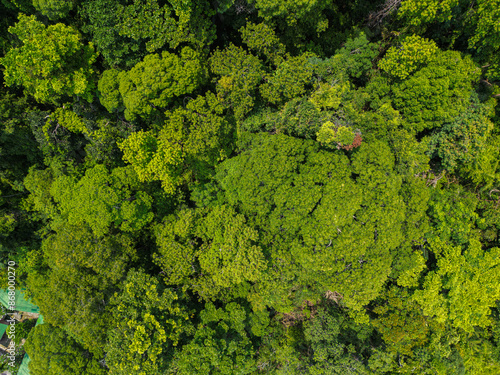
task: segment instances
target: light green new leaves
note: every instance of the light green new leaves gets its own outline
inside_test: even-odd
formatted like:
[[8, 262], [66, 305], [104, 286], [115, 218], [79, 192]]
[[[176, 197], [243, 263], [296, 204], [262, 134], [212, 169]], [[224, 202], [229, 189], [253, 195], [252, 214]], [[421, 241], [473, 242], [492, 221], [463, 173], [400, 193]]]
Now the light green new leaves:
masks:
[[255, 245], [258, 239], [257, 231], [247, 226], [245, 216], [235, 214], [233, 210], [227, 207], [216, 207], [206, 216], [197, 229], [197, 236], [205, 241], [199, 250], [198, 258], [203, 273], [207, 273], [210, 281], [219, 287], [224, 288], [247, 281], [255, 282], [262, 277], [262, 273], [266, 268], [266, 263], [260, 247]]
[[145, 132], [139, 131], [132, 134], [125, 140], [118, 145], [123, 152], [123, 159], [132, 165], [140, 181], [145, 182], [149, 182], [158, 180], [162, 181], [162, 185], [166, 192], [173, 193], [176, 187], [181, 181], [178, 171], [180, 166], [184, 159], [184, 155], [181, 145], [175, 141], [181, 141], [176, 136], [174, 142], [155, 137], [152, 131]]
[[387, 52], [383, 59], [379, 63], [379, 67], [384, 71], [394, 77], [403, 80], [419, 68], [435, 58], [435, 55], [439, 50], [434, 41], [425, 39], [415, 35], [406, 37], [399, 48], [392, 46]]
[[432, 251], [437, 255], [437, 269], [426, 276], [422, 290], [417, 290], [413, 297], [422, 307], [425, 315], [434, 316], [440, 322], [450, 321], [456, 327], [470, 333], [474, 332], [474, 327], [489, 327], [492, 323], [490, 318], [491, 308], [495, 306], [495, 301], [500, 298], [500, 249], [496, 248], [488, 250], [483, 250], [478, 240], [472, 239], [464, 251], [461, 246], [455, 247], [437, 239], [430, 241]]
[[137, 374], [142, 375], [165, 373], [171, 352], [178, 343], [181, 334], [186, 332], [193, 333], [189, 319], [189, 312], [178, 302], [179, 297], [174, 291], [167, 289], [155, 278], [140, 270], [131, 270], [122, 286], [122, 290], [116, 293], [111, 300], [112, 310], [112, 319], [117, 328], [109, 331], [109, 340], [106, 347], [107, 354], [106, 363], [110, 370], [110, 374], [121, 375]]
[[336, 127], [329, 121], [324, 123], [317, 134], [317, 141], [329, 147], [334, 148], [339, 148], [343, 146], [351, 145], [355, 138], [356, 134], [352, 130], [352, 129], [346, 126], [340, 126]]
[[443, 22], [450, 20], [452, 16], [452, 8], [459, 5], [459, 0], [403, 0], [398, 11], [398, 17], [406, 19], [411, 25], [418, 26], [422, 24], [431, 23], [436, 21]]
[[81, 40], [79, 33], [74, 29], [60, 23], [46, 27], [33, 16], [27, 16], [20, 14], [18, 23], [8, 30], [20, 39], [23, 45], [20, 47], [11, 49], [0, 62], [5, 68], [4, 78], [7, 86], [18, 85], [23, 86], [26, 93], [34, 96], [37, 101], [57, 103], [62, 96], [80, 96], [88, 101], [92, 101], [93, 95], [93, 86], [91, 78], [93, 74], [92, 64], [96, 58], [92, 44], [84, 45]]
[[57, 122], [57, 124], [67, 129], [72, 132], [77, 133], [83, 133], [88, 134], [88, 131], [82, 119], [74, 112], [68, 109], [64, 108], [57, 108], [50, 116], [52, 120]]

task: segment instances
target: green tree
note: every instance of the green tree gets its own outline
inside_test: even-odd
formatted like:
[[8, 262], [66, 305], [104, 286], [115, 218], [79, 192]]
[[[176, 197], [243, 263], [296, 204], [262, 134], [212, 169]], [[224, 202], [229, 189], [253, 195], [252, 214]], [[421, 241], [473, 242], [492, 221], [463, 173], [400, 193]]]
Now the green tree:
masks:
[[116, 79], [119, 83], [117, 87], [125, 108], [125, 116], [129, 121], [139, 116], [146, 117], [154, 113], [155, 109], [165, 108], [175, 97], [192, 93], [205, 79], [205, 70], [201, 62], [201, 55], [190, 48], [186, 47], [181, 50], [180, 56], [163, 51], [161, 57], [157, 54], [147, 55], [144, 60], [135, 65], [131, 70], [118, 73], [114, 71], [104, 74], [98, 84], [101, 91], [101, 102], [108, 110], [113, 111], [121, 106], [121, 102], [118, 98]]
[[[394, 160], [388, 147], [380, 142], [360, 147], [350, 163], [344, 155], [318, 150], [319, 144], [313, 141], [304, 141], [281, 135], [271, 136], [260, 133], [248, 139], [239, 155], [221, 164], [217, 178], [224, 192], [225, 199], [249, 218], [261, 235], [263, 248], [268, 249], [270, 266], [265, 279], [255, 285], [255, 294], [249, 297], [257, 304], [266, 304], [280, 311], [288, 311], [291, 304], [300, 304], [303, 299], [315, 300], [328, 290], [336, 291], [344, 297], [344, 303], [355, 311], [377, 296], [391, 271], [391, 263], [397, 258], [395, 249], [403, 243], [406, 206], [400, 194], [401, 178], [393, 172]], [[419, 212], [427, 208], [422, 205], [410, 208]], [[412, 231], [412, 235], [420, 237], [420, 231]], [[353, 172], [358, 176], [355, 181], [350, 177]], [[409, 215], [410, 220], [420, 216]], [[370, 279], [369, 285], [363, 281]]]
[[262, 0], [252, 0], [259, 12], [259, 15], [266, 20], [270, 20], [275, 17], [284, 18], [289, 25], [292, 26], [296, 25], [298, 21], [304, 19], [308, 16], [311, 16], [311, 12], [316, 11], [321, 11], [325, 9], [329, 6], [329, 2], [322, 0], [304, 0], [298, 1], [282, 0], [278, 1]]
[[115, 168], [111, 172], [104, 166], [99, 164], [86, 171], [85, 175], [79, 181], [69, 176], [62, 176], [54, 180], [50, 192], [61, 213], [54, 218], [55, 226], [67, 223], [71, 225], [88, 225], [96, 236], [102, 236], [111, 230], [111, 226], [130, 232], [136, 231], [142, 228], [152, 220], [154, 214], [150, 211], [152, 203], [152, 198], [139, 188], [139, 182], [135, 173], [130, 167]]
[[207, 212], [182, 211], [175, 215], [169, 216], [162, 225], [158, 227], [156, 235], [159, 252], [155, 258], [156, 263], [160, 265], [165, 272], [165, 279], [169, 284], [182, 283], [192, 287], [204, 300], [212, 300], [227, 291], [233, 289], [237, 290], [246, 283], [259, 281], [264, 276], [267, 266], [262, 250], [258, 245], [258, 233], [246, 224], [246, 220], [244, 216], [235, 212], [232, 208], [225, 206], [217, 206]]
[[125, 108], [121, 94], [119, 89], [120, 85], [119, 77], [120, 77], [124, 74], [120, 74], [120, 71], [113, 69], [109, 69], [104, 71], [98, 82], [99, 99], [101, 104], [110, 112], [121, 111], [125, 110]]
[[469, 40], [469, 46], [477, 49], [482, 59], [488, 63], [488, 76], [497, 80], [500, 78], [500, 60], [498, 57], [498, 51], [500, 48], [500, 31], [496, 22], [496, 21], [500, 15], [500, 2], [496, 0], [489, 1], [481, 0], [477, 2], [477, 7], [473, 16], [473, 23], [477, 25], [474, 34]]
[[79, 15], [86, 21], [81, 30], [90, 34], [92, 41], [101, 55], [103, 56], [108, 67], [113, 68], [119, 67], [129, 69], [139, 62], [147, 53], [144, 40], [125, 36], [120, 34], [120, 24], [122, 20], [123, 8], [122, 2], [111, 0], [87, 0], [82, 3], [78, 9]]
[[75, 0], [33, 0], [33, 6], [44, 15], [53, 21], [58, 19], [65, 18], [75, 5]]
[[218, 373], [226, 375], [237, 374], [253, 374], [256, 368], [256, 363], [254, 356], [257, 348], [248, 332], [249, 324], [253, 324], [252, 331], [256, 333], [260, 330], [263, 335], [266, 325], [266, 319], [255, 319], [255, 314], [249, 312], [234, 301], [221, 308], [217, 308], [211, 303], [207, 303], [204, 310], [200, 311], [200, 320], [193, 338], [189, 343], [183, 346], [181, 351], [176, 356], [172, 367], [178, 374], [205, 374]]
[[99, 363], [97, 358], [83, 348], [69, 335], [64, 330], [46, 323], [37, 326], [31, 332], [25, 345], [26, 351], [30, 357], [29, 370], [31, 374], [36, 375], [62, 375], [60, 374], [75, 375], [84, 373], [91, 375], [99, 375], [107, 373], [104, 367]]
[[131, 270], [121, 286], [121, 290], [114, 295], [111, 301], [112, 307], [112, 323], [115, 328], [109, 331], [109, 340], [106, 347], [106, 362], [111, 374], [131, 374], [146, 375], [160, 373], [165, 373], [181, 339], [185, 335], [191, 335], [195, 332], [190, 319], [190, 312], [186, 307], [182, 298], [174, 291], [163, 286], [156, 278], [145, 273], [141, 270]]
[[246, 26], [241, 28], [240, 31], [244, 43], [252, 50], [258, 53], [259, 55], [264, 56], [270, 61], [277, 65], [282, 62], [285, 51], [285, 46], [281, 43], [274, 30], [269, 26], [263, 23], [255, 24], [250, 22], [246, 24]]
[[359, 79], [363, 82], [367, 73], [373, 68], [373, 61], [379, 53], [379, 43], [371, 43], [364, 32], [361, 32], [356, 38], [350, 38], [346, 41], [341, 49], [337, 50], [331, 58], [324, 61], [317, 70], [321, 70], [321, 65], [326, 65], [326, 70], [332, 70], [335, 75], [346, 75], [355, 79]]
[[435, 22], [445, 22], [450, 20], [452, 16], [452, 12], [453, 8], [459, 5], [460, 0], [447, 0], [443, 1], [431, 0], [405, 0], [401, 2], [401, 6], [398, 11], [398, 17], [406, 20], [407, 23], [416, 26], [423, 24]]
[[437, 259], [437, 268], [426, 275], [422, 290], [416, 290], [413, 297], [422, 307], [425, 315], [435, 317], [437, 321], [443, 323], [448, 321], [455, 327], [470, 333], [474, 332], [474, 327], [486, 327], [491, 326], [491, 308], [495, 306], [495, 301], [499, 298], [500, 290], [499, 286], [500, 276], [500, 249], [494, 248], [486, 251], [482, 249], [481, 243], [476, 239], [471, 239], [466, 249], [462, 250], [462, 246], [454, 246], [437, 239], [430, 241], [431, 248]]
[[[456, 118], [459, 114], [465, 112], [470, 102], [470, 98], [475, 84], [479, 79], [480, 71], [468, 56], [462, 57], [458, 51], [437, 51], [433, 43], [425, 42], [423, 47], [418, 44], [408, 47], [404, 42], [401, 50], [389, 50], [388, 55], [379, 64], [391, 77], [392, 82], [387, 93], [392, 102], [393, 107], [400, 112], [404, 121], [401, 125], [413, 132], [419, 132], [425, 129], [440, 127]], [[372, 84], [381, 86], [381, 82], [377, 79]], [[425, 48], [423, 52], [419, 52], [421, 48]], [[415, 60], [413, 56], [419, 56]]]
[[412, 35], [403, 40], [400, 47], [390, 47], [383, 59], [379, 63], [380, 68], [391, 76], [403, 80], [423, 66], [424, 66], [434, 59], [439, 50], [434, 41], [422, 38], [416, 35]]
[[318, 306], [316, 313], [317, 315], [304, 323], [304, 336], [309, 347], [312, 352], [312, 359], [308, 365], [307, 373], [312, 375], [331, 374], [366, 374], [370, 373], [366, 367], [366, 363], [370, 353], [370, 347], [371, 331], [374, 331], [369, 326], [361, 324], [355, 324], [352, 320], [345, 316], [334, 306], [329, 306], [325, 304], [327, 306]]
[[470, 238], [474, 236], [475, 231], [475, 225], [479, 217], [476, 209], [479, 202], [475, 194], [467, 191], [461, 186], [457, 184], [453, 184], [446, 189], [443, 187], [433, 189], [429, 203], [429, 209], [428, 214], [433, 226], [432, 236], [437, 236], [444, 241], [452, 241], [453, 243], [461, 245], [467, 243]]
[[170, 49], [175, 49], [181, 44], [189, 44], [199, 50], [206, 46], [210, 45], [215, 38], [215, 29], [210, 19], [214, 12], [208, 1], [178, 0], [172, 0], [161, 2], [154, 0], [134, 0], [132, 3], [121, 8], [122, 19], [118, 26], [119, 34], [133, 39], [146, 41], [146, 48], [149, 53], [156, 51], [167, 45]]
[[279, 65], [272, 75], [267, 78], [267, 82], [260, 86], [260, 92], [263, 98], [269, 102], [275, 104], [282, 104], [283, 102], [305, 94], [307, 89], [312, 85], [314, 68], [313, 64], [311, 60], [315, 55], [311, 53], [305, 53], [296, 57], [289, 57]]
[[468, 108], [453, 121], [444, 125], [441, 129], [435, 136], [431, 138], [431, 150], [435, 149], [441, 160], [443, 167], [450, 172], [454, 172], [462, 166], [467, 166], [475, 163], [482, 150], [488, 146], [489, 136], [494, 126], [492, 122], [488, 119], [488, 108], [485, 104], [480, 103], [478, 99], [473, 97]]
[[33, 265], [29, 274], [27, 283], [35, 302], [40, 308], [46, 322], [67, 330], [82, 345], [88, 350], [102, 356], [107, 332], [110, 327], [109, 314], [109, 300], [126, 273], [131, 263], [137, 259], [134, 244], [127, 235], [119, 234], [108, 237], [97, 237], [86, 226], [66, 225], [42, 241], [42, 254], [32, 259]]
[[214, 52], [210, 59], [210, 66], [212, 73], [220, 77], [217, 83], [217, 96], [222, 99], [226, 107], [231, 108], [237, 120], [242, 120], [247, 113], [251, 111], [254, 105], [256, 94], [256, 89], [260, 83], [264, 76], [263, 64], [260, 59], [241, 48], [231, 45], [222, 51], [218, 50]]
[[205, 97], [200, 96], [189, 102], [185, 108], [179, 108], [174, 111], [166, 112], [166, 119], [164, 127], [155, 135], [153, 131], [132, 133], [130, 137], [119, 144], [122, 151], [124, 160], [130, 163], [141, 181], [161, 181], [165, 191], [172, 194], [181, 183], [207, 178], [215, 164], [229, 154], [231, 148], [232, 134], [232, 128], [230, 123], [222, 117], [223, 107], [215, 95], [209, 92]]
[[22, 44], [21, 46], [10, 50], [0, 61], [5, 67], [4, 77], [6, 86], [18, 85], [24, 87], [26, 93], [34, 96], [37, 101], [42, 102], [58, 103], [60, 99], [70, 96], [79, 96], [90, 102], [93, 100], [93, 70], [91, 66], [97, 57], [92, 44], [84, 45], [78, 32], [74, 29], [60, 23], [46, 27], [43, 23], [36, 20], [34, 16], [28, 16], [20, 14], [18, 23], [13, 27], [9, 27], [9, 32], [17, 36]]

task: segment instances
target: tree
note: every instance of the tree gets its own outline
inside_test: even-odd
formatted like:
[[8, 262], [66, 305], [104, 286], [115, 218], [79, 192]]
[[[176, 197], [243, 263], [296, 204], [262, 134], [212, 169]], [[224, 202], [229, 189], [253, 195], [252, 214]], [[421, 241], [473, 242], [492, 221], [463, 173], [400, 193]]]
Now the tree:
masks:
[[119, 77], [121, 77], [120, 71], [113, 69], [109, 69], [104, 71], [98, 82], [99, 99], [101, 104], [111, 113], [117, 111], [121, 111], [125, 110], [125, 108], [121, 94], [119, 89], [120, 85]]
[[462, 166], [467, 166], [475, 163], [477, 158], [481, 151], [486, 147], [489, 140], [489, 136], [494, 126], [488, 117], [488, 107], [480, 102], [477, 97], [472, 97], [469, 107], [453, 121], [444, 125], [439, 132], [432, 137], [430, 148], [435, 150], [441, 159], [441, 163], [445, 169], [452, 173]]
[[120, 34], [120, 23], [122, 22], [123, 6], [122, 2], [111, 0], [87, 0], [82, 3], [78, 9], [79, 15], [86, 21], [81, 30], [90, 34], [92, 42], [103, 57], [108, 67], [113, 68], [119, 67], [129, 69], [139, 62], [146, 54], [145, 41], [142, 39], [135, 39], [130, 36], [125, 36]]
[[[468, 56], [462, 57], [458, 51], [439, 51], [433, 42], [415, 36], [406, 38], [399, 49], [391, 47], [384, 58], [379, 63], [379, 67], [388, 73], [391, 83], [388, 94], [394, 108], [400, 111], [404, 121], [402, 125], [407, 129], [414, 132], [420, 132], [426, 129], [438, 128], [451, 121], [466, 110], [473, 90], [474, 84], [479, 79], [480, 71]], [[381, 81], [377, 80], [373, 84], [381, 85]]]
[[313, 67], [311, 60], [315, 55], [311, 53], [305, 53], [296, 57], [289, 57], [279, 65], [272, 75], [267, 78], [267, 82], [260, 86], [260, 92], [263, 98], [269, 102], [275, 104], [282, 104], [283, 102], [305, 94], [308, 86], [312, 85]]
[[258, 233], [247, 224], [244, 216], [235, 212], [232, 208], [225, 206], [217, 206], [211, 209], [199, 212], [186, 210], [170, 216], [157, 228], [156, 235], [159, 251], [155, 258], [155, 262], [162, 267], [165, 273], [165, 280], [170, 284], [182, 283], [193, 289], [205, 300], [213, 300], [225, 294], [232, 295], [231, 290], [237, 290], [246, 284], [257, 282], [264, 277], [267, 266], [262, 250], [258, 243]]
[[181, 50], [180, 56], [163, 51], [161, 57], [157, 54], [147, 55], [144, 60], [135, 65], [130, 71], [123, 71], [117, 74], [115, 70], [105, 74], [99, 80], [99, 87], [101, 91], [101, 103], [111, 112], [122, 105], [118, 97], [116, 79], [119, 81], [118, 90], [125, 108], [125, 116], [128, 120], [132, 120], [138, 116], [147, 117], [153, 113], [156, 108], [165, 108], [175, 97], [191, 93], [205, 80], [205, 70], [201, 62], [201, 55], [190, 48], [186, 47]]
[[320, 65], [324, 66], [329, 70], [333, 70], [336, 76], [346, 75], [352, 78], [364, 81], [367, 74], [373, 67], [373, 61], [379, 53], [378, 51], [379, 45], [378, 43], [371, 43], [364, 32], [361, 32], [358, 37], [348, 39], [341, 49], [337, 50], [333, 56], [329, 59], [325, 59]]
[[489, 1], [481, 0], [477, 2], [477, 7], [473, 16], [473, 21], [477, 26], [474, 34], [469, 40], [469, 46], [477, 49], [482, 59], [488, 62], [490, 66], [486, 66], [489, 68], [488, 72], [488, 76], [496, 80], [500, 79], [500, 61], [498, 58], [498, 51], [500, 48], [500, 34], [496, 22], [500, 14], [500, 4], [498, 0]]
[[422, 306], [425, 315], [435, 317], [437, 321], [443, 323], [448, 321], [455, 327], [470, 333], [474, 332], [474, 327], [490, 327], [492, 323], [490, 316], [491, 310], [500, 294], [500, 249], [496, 248], [484, 251], [479, 241], [473, 238], [469, 242], [467, 248], [462, 251], [462, 246], [453, 246], [439, 239], [430, 241], [431, 248], [437, 259], [437, 268], [426, 275], [422, 289], [415, 291], [413, 298]]
[[436, 236], [440, 238], [444, 241], [448, 241], [458, 245], [462, 245], [468, 242], [471, 237], [474, 237], [476, 221], [480, 218], [476, 210], [479, 201], [475, 194], [467, 191], [461, 186], [453, 184], [446, 189], [442, 188], [444, 187], [433, 189], [429, 203], [429, 207], [428, 214], [433, 226], [433, 232], [427, 237]]
[[75, 0], [33, 0], [33, 6], [44, 15], [53, 21], [58, 19], [65, 18], [69, 12], [75, 5]]
[[30, 332], [25, 345], [26, 350], [30, 358], [29, 369], [30, 373], [34, 375], [59, 375], [61, 374], [74, 375], [80, 374], [99, 375], [107, 373], [103, 366], [99, 363], [97, 358], [83, 348], [69, 335], [64, 330], [46, 323], [37, 326]]
[[256, 89], [263, 78], [264, 72], [262, 62], [259, 58], [247, 52], [240, 47], [232, 45], [222, 51], [216, 50], [210, 58], [210, 67], [212, 72], [216, 75], [220, 77], [217, 83], [217, 93], [219, 97], [227, 107], [231, 108], [237, 120], [241, 121], [247, 113], [251, 111], [254, 105], [256, 94]]
[[303, 19], [307, 16], [310, 16], [310, 13], [314, 11], [321, 11], [328, 7], [329, 3], [323, 0], [304, 0], [297, 2], [286, 0], [275, 1], [263, 0], [251, 0], [255, 3], [255, 7], [259, 10], [259, 16], [263, 17], [266, 20], [270, 20], [275, 17], [285, 18], [287, 23], [291, 26], [296, 25], [298, 21]]
[[435, 59], [435, 55], [440, 51], [434, 41], [422, 38], [416, 35], [412, 35], [403, 40], [400, 47], [398, 48], [394, 46], [390, 47], [383, 59], [379, 63], [379, 67], [388, 74], [398, 79], [403, 80], [423, 66], [427, 65], [431, 61]]
[[[326, 290], [336, 291], [344, 297], [343, 302], [354, 311], [359, 311], [364, 304], [376, 297], [391, 271], [391, 263], [398, 258], [396, 249], [404, 242], [403, 224], [407, 207], [400, 195], [401, 178], [393, 172], [394, 159], [387, 146], [379, 142], [360, 147], [350, 164], [346, 156], [319, 150], [318, 143], [285, 136], [259, 134], [248, 137], [242, 145], [243, 152], [221, 164], [216, 177], [228, 202], [249, 218], [262, 237], [261, 246], [268, 249], [270, 266], [265, 279], [255, 285], [255, 302], [274, 307], [279, 311], [289, 311], [290, 305], [299, 304], [305, 299], [316, 301]], [[410, 209], [419, 211], [427, 209], [421, 205]], [[356, 182], [350, 177], [352, 173], [357, 175]], [[420, 237], [421, 233], [413, 231], [413, 235]], [[416, 218], [409, 214], [408, 219]], [[369, 286], [364, 280], [370, 280]]]
[[244, 43], [251, 49], [275, 64], [278, 65], [283, 61], [283, 57], [285, 53], [285, 47], [279, 40], [274, 30], [269, 26], [263, 23], [255, 24], [250, 22], [246, 24], [246, 26], [241, 28], [240, 31]]
[[67, 330], [83, 347], [92, 352], [102, 356], [110, 321], [108, 315], [110, 310], [109, 301], [130, 266], [137, 258], [134, 244], [128, 236], [121, 234], [100, 238], [94, 235], [90, 229], [83, 226], [68, 225], [58, 228], [56, 233], [48, 236], [42, 243], [41, 259], [35, 258], [36, 267], [32, 267], [28, 277], [28, 285], [35, 302], [40, 308], [46, 322]]
[[97, 57], [92, 44], [84, 45], [81, 40], [79, 33], [74, 29], [60, 23], [46, 27], [33, 16], [27, 16], [20, 13], [18, 23], [13, 27], [9, 27], [9, 32], [17, 36], [23, 45], [10, 50], [0, 61], [5, 67], [4, 79], [7, 86], [19, 85], [24, 87], [26, 93], [34, 96], [37, 101], [42, 102], [58, 103], [63, 97], [80, 96], [91, 103], [94, 89], [92, 78], [94, 72], [91, 66]]
[[104, 166], [99, 164], [86, 171], [85, 175], [79, 181], [69, 176], [62, 176], [54, 180], [50, 192], [57, 205], [60, 214], [54, 217], [54, 226], [67, 224], [74, 225], [88, 225], [96, 236], [103, 236], [111, 230], [111, 226], [129, 232], [137, 231], [142, 228], [152, 220], [154, 214], [150, 211], [152, 203], [151, 197], [139, 188], [137, 176], [130, 167], [115, 168], [111, 172]]
[[307, 374], [315, 375], [330, 374], [369, 374], [366, 364], [370, 354], [372, 336], [373, 328], [363, 324], [357, 324], [347, 317], [343, 315], [339, 309], [334, 306], [323, 303], [317, 307], [314, 318], [305, 321], [303, 330], [308, 350], [312, 353], [306, 366], [307, 370]]
[[450, 20], [452, 16], [452, 12], [453, 8], [459, 5], [460, 0], [447, 0], [443, 1], [431, 0], [420, 1], [414, 0], [405, 0], [401, 2], [401, 6], [398, 11], [398, 17], [407, 20], [405, 21], [414, 26], [435, 22], [445, 22]]
[[134, 0], [131, 4], [121, 7], [122, 18], [118, 28], [119, 34], [137, 40], [144, 40], [146, 44], [146, 50], [151, 53], [162, 48], [166, 45], [171, 49], [175, 49], [181, 44], [188, 44], [199, 50], [211, 44], [215, 38], [215, 29], [210, 19], [214, 12], [208, 1], [176, 0], [170, 0], [162, 3], [155, 0]]
[[106, 347], [106, 362], [110, 369], [111, 374], [121, 375], [130, 374], [146, 375], [166, 372], [181, 340], [186, 335], [190, 336], [194, 334], [194, 328], [191, 321], [192, 313], [187, 307], [181, 295], [165, 287], [154, 277], [147, 274], [141, 270], [130, 270], [126, 279], [120, 286], [121, 290], [114, 295], [111, 301], [112, 307], [112, 323], [115, 328], [109, 331], [109, 340]]
[[165, 113], [166, 119], [164, 127], [156, 134], [152, 131], [134, 133], [118, 145], [122, 149], [124, 160], [130, 163], [141, 181], [161, 181], [164, 189], [167, 193], [172, 194], [178, 186], [193, 179], [202, 180], [210, 175], [213, 165], [230, 153], [232, 137], [232, 129], [231, 124], [221, 116], [223, 108], [221, 104], [214, 94], [208, 92], [205, 97], [200, 96], [187, 104], [185, 108], [180, 108]]
[[255, 372], [256, 364], [254, 357], [257, 347], [253, 342], [257, 339], [248, 333], [248, 325], [252, 323], [252, 332], [259, 332], [264, 333], [268, 320], [256, 318], [256, 314], [250, 313], [242, 306], [235, 302], [230, 302], [222, 308], [217, 308], [211, 303], [205, 303], [205, 309], [200, 312], [200, 320], [193, 338], [189, 343], [183, 346], [181, 351], [176, 355], [172, 366], [173, 370], [181, 374], [209, 374], [215, 372], [226, 375], [237, 374], [251, 374]]

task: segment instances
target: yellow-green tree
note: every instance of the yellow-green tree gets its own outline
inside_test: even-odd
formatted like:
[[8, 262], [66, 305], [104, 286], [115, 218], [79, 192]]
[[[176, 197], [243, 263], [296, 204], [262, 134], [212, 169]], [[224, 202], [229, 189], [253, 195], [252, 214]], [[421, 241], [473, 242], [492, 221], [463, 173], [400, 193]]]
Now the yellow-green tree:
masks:
[[484, 251], [480, 242], [476, 239], [471, 239], [468, 245], [464, 250], [461, 246], [454, 246], [437, 239], [430, 241], [431, 248], [437, 259], [437, 268], [426, 275], [422, 289], [415, 291], [413, 298], [422, 306], [425, 315], [433, 317], [440, 323], [449, 322], [455, 327], [470, 333], [474, 332], [475, 327], [490, 327], [492, 323], [490, 316], [491, 308], [495, 306], [495, 301], [500, 298], [500, 248], [495, 248]]
[[78, 31], [73, 28], [60, 23], [54, 25], [46, 26], [34, 17], [20, 14], [18, 23], [14, 26], [9, 28], [9, 32], [17, 36], [21, 42], [21, 46], [11, 49], [0, 61], [5, 67], [4, 77], [6, 86], [18, 85], [23, 87], [26, 93], [34, 96], [37, 101], [47, 103], [58, 103], [62, 98], [76, 96], [81, 97], [90, 102], [93, 100], [94, 83], [92, 78], [94, 71], [91, 65], [96, 59], [97, 55], [92, 44], [85, 45], [82, 41]]

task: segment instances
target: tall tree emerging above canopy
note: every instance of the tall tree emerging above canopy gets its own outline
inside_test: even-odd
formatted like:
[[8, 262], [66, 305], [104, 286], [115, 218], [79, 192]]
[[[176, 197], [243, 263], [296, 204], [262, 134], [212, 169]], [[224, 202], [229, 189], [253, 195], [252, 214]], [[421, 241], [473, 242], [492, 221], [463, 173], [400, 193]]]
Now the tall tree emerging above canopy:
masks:
[[[410, 233], [406, 228], [418, 225], [412, 220], [419, 215], [409, 215], [405, 220], [406, 210], [425, 211], [425, 205], [418, 206], [400, 195], [402, 179], [394, 171], [394, 158], [386, 144], [379, 142], [361, 147], [353, 156], [352, 166], [347, 157], [339, 152], [327, 152], [319, 149], [318, 143], [280, 135], [257, 134], [252, 136], [241, 154], [221, 164], [217, 178], [229, 203], [237, 207], [255, 225], [262, 237], [261, 246], [267, 249], [272, 263], [266, 281], [256, 285], [257, 293], [265, 304], [273, 302], [275, 308], [286, 310], [287, 298], [299, 298], [300, 291], [290, 292], [299, 285], [304, 286], [302, 297], [316, 298], [327, 290], [336, 291], [344, 296], [346, 305], [357, 311], [377, 295], [391, 271], [392, 262], [405, 255], [406, 250], [396, 251], [405, 241], [405, 235]], [[412, 230], [411, 236], [417, 237], [421, 235], [420, 231]]]
[[92, 44], [84, 45], [81, 40], [79, 33], [73, 28], [60, 23], [46, 27], [33, 16], [20, 15], [18, 24], [9, 28], [9, 32], [17, 36], [21, 42], [21, 46], [10, 50], [0, 62], [5, 68], [4, 79], [7, 86], [19, 85], [24, 87], [26, 93], [34, 96], [38, 102], [49, 103], [58, 103], [61, 98], [69, 96], [79, 96], [90, 102], [92, 101], [94, 85], [92, 79], [94, 71], [91, 65], [96, 59], [97, 55]]

